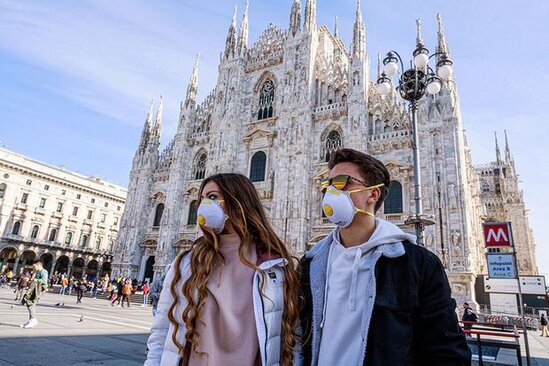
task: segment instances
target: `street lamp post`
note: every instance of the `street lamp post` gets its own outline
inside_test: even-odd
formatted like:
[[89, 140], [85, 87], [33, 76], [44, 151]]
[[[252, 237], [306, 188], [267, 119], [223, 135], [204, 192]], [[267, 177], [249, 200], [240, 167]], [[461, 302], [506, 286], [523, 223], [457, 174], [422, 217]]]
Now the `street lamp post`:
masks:
[[[421, 20], [416, 19], [417, 29], [416, 48], [413, 52], [413, 61], [410, 61], [410, 68], [398, 75], [396, 90], [403, 99], [409, 102], [409, 108], [411, 113], [413, 140], [414, 188], [415, 214], [410, 215], [405, 224], [414, 225], [418, 244], [424, 246], [423, 233], [425, 226], [434, 224], [433, 220], [423, 214], [421, 191], [421, 165], [419, 151], [419, 143], [417, 113], [418, 101], [427, 93], [433, 95], [438, 94], [442, 87], [442, 83], [449, 80], [453, 74], [453, 63], [445, 52], [437, 52], [431, 55], [423, 43], [421, 32]], [[404, 71], [404, 64], [401, 57], [396, 51], [391, 50], [383, 60], [384, 70], [377, 81], [377, 87], [381, 96], [389, 95], [393, 87], [391, 78], [399, 73], [399, 68]], [[429, 65], [430, 59], [438, 55], [438, 60], [436, 64], [436, 72]]]

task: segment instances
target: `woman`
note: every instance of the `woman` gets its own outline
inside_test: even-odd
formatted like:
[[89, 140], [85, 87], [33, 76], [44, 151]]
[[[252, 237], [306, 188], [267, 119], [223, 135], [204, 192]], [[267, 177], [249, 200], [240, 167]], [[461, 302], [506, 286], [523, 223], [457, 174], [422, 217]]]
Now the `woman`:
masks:
[[149, 291], [149, 286], [147, 281], [146, 280], [142, 287], [143, 298], [143, 302], [142, 307], [147, 307], [148, 303]]
[[217, 174], [204, 180], [199, 191], [198, 222], [204, 234], [194, 244], [191, 252], [180, 254], [174, 261], [167, 273], [148, 343], [149, 352], [145, 365], [181, 366], [226, 365], [252, 366], [259, 365], [292, 365], [293, 359], [292, 353], [297, 343], [296, 329], [298, 317], [297, 275], [292, 259], [282, 241], [277, 237], [268, 221], [256, 190], [249, 179], [239, 174]]

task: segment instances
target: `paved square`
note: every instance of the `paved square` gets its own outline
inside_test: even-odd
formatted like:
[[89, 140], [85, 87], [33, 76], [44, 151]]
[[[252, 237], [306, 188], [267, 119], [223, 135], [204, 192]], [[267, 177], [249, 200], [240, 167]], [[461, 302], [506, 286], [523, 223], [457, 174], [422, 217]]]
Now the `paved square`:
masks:
[[[26, 307], [17, 304], [13, 290], [2, 288], [0, 292], [0, 365], [34, 366], [47, 365], [102, 365], [131, 366], [142, 365], [146, 357], [146, 344], [152, 319], [151, 309], [134, 306], [130, 308], [113, 308], [107, 300], [84, 297], [81, 304], [76, 304], [76, 296], [63, 297], [55, 293], [45, 293], [38, 305], [36, 315], [39, 322], [34, 329], [24, 329], [20, 327], [28, 318]], [[64, 300], [66, 305], [62, 307], [54, 305]]]

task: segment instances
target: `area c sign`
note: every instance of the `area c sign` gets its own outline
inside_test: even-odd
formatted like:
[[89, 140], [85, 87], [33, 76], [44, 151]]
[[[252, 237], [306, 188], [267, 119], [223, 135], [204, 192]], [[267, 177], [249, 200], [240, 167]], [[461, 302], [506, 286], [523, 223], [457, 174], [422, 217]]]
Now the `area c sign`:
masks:
[[494, 223], [484, 223], [483, 226], [484, 239], [486, 247], [508, 247], [513, 246], [513, 241], [511, 227], [511, 222], [496, 222]]

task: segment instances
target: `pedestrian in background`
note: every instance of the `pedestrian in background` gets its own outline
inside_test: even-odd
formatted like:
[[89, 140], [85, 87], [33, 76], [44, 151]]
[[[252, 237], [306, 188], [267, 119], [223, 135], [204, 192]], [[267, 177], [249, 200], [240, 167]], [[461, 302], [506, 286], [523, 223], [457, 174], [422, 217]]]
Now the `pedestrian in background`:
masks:
[[68, 287], [68, 295], [70, 296], [71, 294], [74, 289], [76, 282], [74, 276], [71, 276]]
[[60, 282], [61, 286], [61, 288], [59, 294], [61, 295], [65, 295], [66, 293], [69, 282], [67, 277], [65, 276], [67, 275], [62, 275]]
[[157, 315], [156, 314], [159, 300], [163, 285], [164, 280], [167, 272], [168, 272], [169, 268], [170, 265], [168, 265], [165, 270], [161, 277], [157, 278], [151, 283], [150, 290], [150, 294], [152, 310], [153, 316]]
[[132, 293], [132, 289], [133, 287], [131, 281], [128, 279], [124, 285], [122, 287], [122, 302], [121, 306], [124, 307], [124, 301], [128, 302], [127, 303], [127, 306], [129, 309], [130, 305], [130, 297]]
[[541, 336], [544, 336], [549, 337], [548, 324], [547, 317], [546, 319], [545, 314], [542, 314], [541, 317], [540, 321], [541, 327], [541, 332], [542, 330]]
[[30, 280], [30, 275], [26, 270], [19, 278], [16, 284], [16, 296], [15, 301], [22, 299], [22, 297], [26, 290]]
[[149, 286], [148, 281], [145, 281], [143, 285], [142, 284], [143, 302], [142, 307], [147, 307], [148, 303], [149, 294], [150, 290]]
[[78, 280], [76, 289], [77, 293], [77, 299], [76, 303], [81, 303], [82, 298], [85, 290], [86, 290], [86, 280], [82, 278]]
[[23, 296], [21, 303], [26, 306], [29, 313], [29, 320], [20, 327], [26, 328], [34, 328], [38, 323], [35, 315], [36, 309], [36, 305], [38, 302], [42, 293], [47, 290], [48, 282], [48, 272], [44, 269], [40, 260], [36, 260], [32, 262], [34, 273], [27, 290]]

